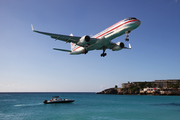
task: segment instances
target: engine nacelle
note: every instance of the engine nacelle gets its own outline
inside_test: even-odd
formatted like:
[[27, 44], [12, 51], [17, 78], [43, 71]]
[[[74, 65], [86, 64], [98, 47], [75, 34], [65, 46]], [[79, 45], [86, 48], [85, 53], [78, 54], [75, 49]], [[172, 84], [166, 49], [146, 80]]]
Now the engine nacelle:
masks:
[[78, 42], [77, 45], [78, 45], [82, 46], [86, 44], [90, 41], [90, 37], [88, 35], [84, 35], [86, 36], [81, 37]]
[[112, 51], [117, 51], [122, 49], [123, 47], [124, 49], [124, 43], [122, 42], [117, 42], [116, 44], [112, 49]]

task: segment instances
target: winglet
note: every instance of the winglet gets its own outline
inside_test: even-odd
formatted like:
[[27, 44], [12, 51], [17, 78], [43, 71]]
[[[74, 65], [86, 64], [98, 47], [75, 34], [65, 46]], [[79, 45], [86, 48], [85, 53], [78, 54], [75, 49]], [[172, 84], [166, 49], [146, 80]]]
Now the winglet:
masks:
[[129, 42], [129, 47], [124, 47], [124, 49], [131, 49], [131, 46]]
[[34, 31], [33, 25], [31, 24], [32, 31]]

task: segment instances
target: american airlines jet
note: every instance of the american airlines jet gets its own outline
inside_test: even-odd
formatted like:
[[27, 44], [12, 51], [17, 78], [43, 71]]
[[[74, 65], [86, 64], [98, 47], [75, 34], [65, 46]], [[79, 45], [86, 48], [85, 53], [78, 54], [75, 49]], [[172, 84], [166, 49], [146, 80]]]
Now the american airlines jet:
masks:
[[51, 33], [43, 32], [35, 30], [34, 30], [32, 25], [31, 24], [32, 28], [33, 31], [38, 33], [47, 35], [56, 40], [60, 40], [66, 42], [66, 43], [69, 42], [71, 46], [71, 50], [67, 50], [55, 48], [52, 49], [66, 52], [69, 52], [70, 55], [86, 54], [89, 52], [87, 51], [98, 50], [103, 50], [103, 52], [101, 55], [101, 57], [103, 57], [107, 55], [105, 52], [106, 49], [110, 49], [113, 51], [118, 51], [122, 49], [131, 49], [131, 45], [129, 43], [129, 47], [125, 47], [124, 43], [123, 42], [119, 42], [115, 43], [111, 42], [111, 40], [124, 34], [126, 34], [126, 36], [125, 41], [129, 41], [129, 33], [133, 30], [137, 28], [141, 23], [138, 19], [131, 17], [132, 18], [127, 18], [123, 20], [122, 20], [115, 24], [111, 26], [99, 33], [91, 37], [90, 38], [87, 34], [82, 37], [73, 36], [72, 34], [68, 36], [68, 35], [55, 34]]

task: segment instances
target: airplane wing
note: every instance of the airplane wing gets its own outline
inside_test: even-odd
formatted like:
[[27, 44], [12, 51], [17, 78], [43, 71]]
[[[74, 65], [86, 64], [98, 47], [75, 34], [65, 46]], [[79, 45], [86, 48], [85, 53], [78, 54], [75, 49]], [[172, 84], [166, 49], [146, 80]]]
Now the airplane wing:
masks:
[[[71, 35], [67, 36], [69, 35], [64, 35], [51, 33], [43, 32], [35, 30], [34, 30], [32, 25], [31, 25], [33, 33], [34, 32], [36, 32], [42, 34], [47, 35], [56, 40], [60, 40], [65, 42], [69, 42], [70, 43], [71, 42], [76, 44], [79, 40], [81, 37], [73, 36]], [[89, 43], [88, 42], [89, 45], [94, 44], [97, 40], [98, 39], [92, 38], [91, 39]], [[83, 45], [82, 47], [84, 47]]]
[[[111, 49], [116, 46], [116, 43], [110, 42], [110, 43], [106, 45], [107, 50], [108, 49]], [[131, 45], [129, 43], [129, 47], [125, 47], [122, 49], [131, 49]], [[103, 48], [98, 48], [100, 49], [96, 49], [99, 50], [103, 50]]]

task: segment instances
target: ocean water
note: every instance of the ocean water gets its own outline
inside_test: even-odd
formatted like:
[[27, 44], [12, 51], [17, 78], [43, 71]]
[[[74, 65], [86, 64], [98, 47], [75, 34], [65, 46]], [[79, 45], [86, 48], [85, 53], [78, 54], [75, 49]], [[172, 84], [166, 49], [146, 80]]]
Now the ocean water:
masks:
[[[161, 96], [139, 95], [110, 95], [90, 93], [0, 93], [0, 120], [180, 120], [180, 96]], [[75, 102], [71, 103], [66, 103], [60, 104], [62, 103], [50, 104], [43, 104], [43, 100], [49, 100], [52, 96], [56, 96], [59, 95], [63, 98], [71, 99], [75, 99]]]

